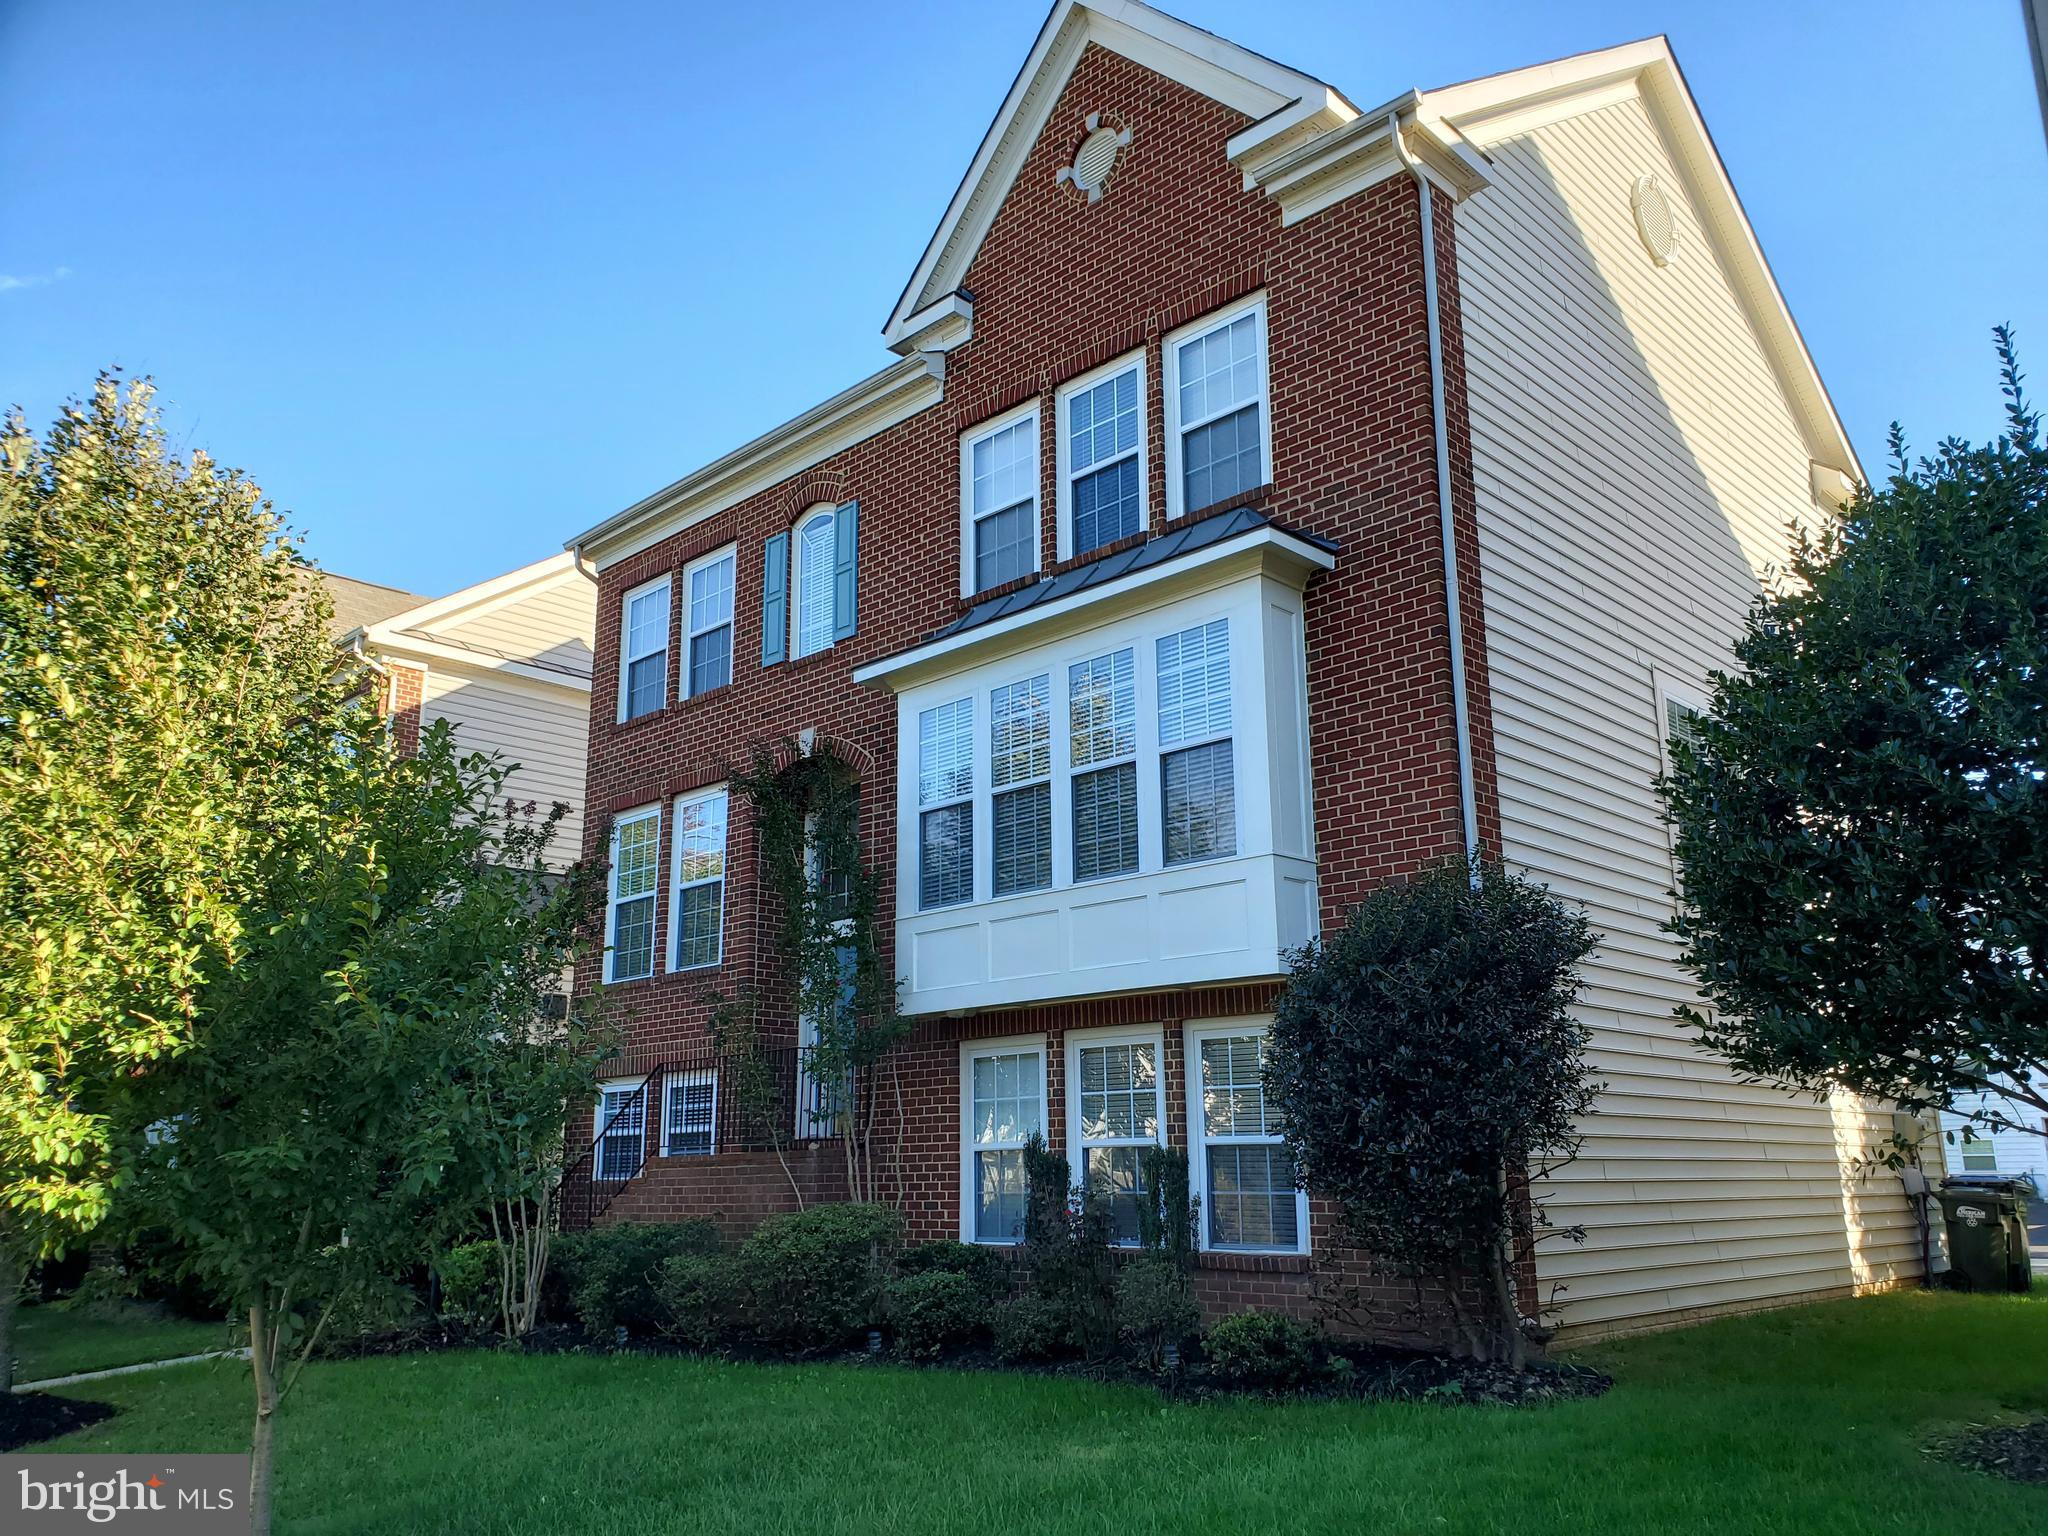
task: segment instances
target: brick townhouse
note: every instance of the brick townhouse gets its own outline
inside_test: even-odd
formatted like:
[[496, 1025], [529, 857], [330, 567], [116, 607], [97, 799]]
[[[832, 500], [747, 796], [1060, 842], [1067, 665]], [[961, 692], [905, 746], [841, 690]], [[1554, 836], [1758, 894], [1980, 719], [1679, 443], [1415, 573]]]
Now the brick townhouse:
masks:
[[[1038, 1131], [1086, 1177], [1127, 1188], [1142, 1143], [1187, 1147], [1200, 1201], [1204, 1303], [1305, 1306], [1329, 1213], [1298, 1189], [1257, 1085], [1261, 1038], [1288, 955], [1375, 886], [1472, 849], [1509, 860], [1586, 906], [1603, 934], [1583, 998], [1605, 1096], [1582, 1158], [1547, 1191], [1556, 1218], [1588, 1227], [1584, 1246], [1526, 1264], [1520, 1282], [1584, 1334], [1886, 1283], [1913, 1273], [1919, 1250], [1899, 1188], [1848, 1173], [1875, 1107], [1808, 1104], [1747, 1083], [1691, 1045], [1671, 1012], [1687, 991], [1661, 927], [1673, 872], [1651, 789], [1668, 727], [1696, 707], [1789, 520], [1839, 501], [1860, 471], [1670, 52], [1661, 38], [1363, 107], [1334, 87], [1137, 3], [1058, 0], [884, 328], [888, 367], [583, 533], [569, 547], [599, 581], [585, 848], [612, 868], [605, 945], [577, 986], [607, 985], [631, 1018], [577, 1173], [587, 1218], [714, 1216], [733, 1231], [796, 1200], [844, 1198], [844, 1161], [805, 1114], [801, 1062], [792, 1067], [784, 1158], [738, 1127], [707, 1039], [707, 992], [766, 985], [774, 964], [748, 813], [725, 779], [758, 743], [826, 743], [860, 773], [863, 848], [882, 878], [886, 941], [914, 1032], [897, 1057], [904, 1107], [879, 1099], [875, 1132], [911, 1237], [1013, 1240], [1023, 1138]], [[769, 1009], [795, 1062], [805, 1021]]]

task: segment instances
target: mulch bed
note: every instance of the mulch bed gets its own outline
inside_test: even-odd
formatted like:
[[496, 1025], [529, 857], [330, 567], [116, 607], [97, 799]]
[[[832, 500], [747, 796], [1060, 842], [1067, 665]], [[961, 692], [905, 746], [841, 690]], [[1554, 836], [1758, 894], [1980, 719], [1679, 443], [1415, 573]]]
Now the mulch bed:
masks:
[[110, 1404], [43, 1393], [0, 1393], [0, 1452], [7, 1452], [82, 1428], [114, 1416], [117, 1410]]
[[1932, 1448], [1937, 1456], [1966, 1468], [2026, 1483], [2048, 1485], [2048, 1418], [2021, 1424], [1974, 1427]]

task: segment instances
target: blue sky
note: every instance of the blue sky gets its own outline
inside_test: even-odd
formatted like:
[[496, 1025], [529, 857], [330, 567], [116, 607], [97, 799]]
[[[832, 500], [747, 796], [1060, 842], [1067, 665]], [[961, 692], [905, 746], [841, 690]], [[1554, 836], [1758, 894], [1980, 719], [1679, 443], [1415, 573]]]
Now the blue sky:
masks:
[[[436, 595], [552, 552], [578, 530], [883, 365], [879, 329], [1044, 17], [1040, 0], [744, 6], [655, 3], [155, 3], [0, 0], [0, 140], [12, 150], [0, 188], [0, 395], [42, 425], [104, 365], [156, 376], [175, 439], [248, 468], [308, 534], [310, 552], [331, 569]], [[1328, 0], [1172, 0], [1176, 14], [1332, 81], [1359, 102], [1667, 31], [1867, 469], [1881, 471], [1886, 423], [1897, 416], [1922, 446], [1947, 433], [1987, 437], [2000, 425], [1988, 327], [2010, 319], [2048, 395], [2048, 163], [2017, 5], [2008, 0], [1620, 3], [1616, 0], [1472, 0], [1452, 10]]]

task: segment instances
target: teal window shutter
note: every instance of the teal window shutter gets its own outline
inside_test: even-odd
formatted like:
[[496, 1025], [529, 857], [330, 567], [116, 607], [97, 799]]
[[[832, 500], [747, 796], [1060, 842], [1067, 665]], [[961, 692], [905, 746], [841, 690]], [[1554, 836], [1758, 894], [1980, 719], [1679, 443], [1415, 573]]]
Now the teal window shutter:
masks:
[[834, 641], [843, 640], [856, 634], [857, 621], [858, 502], [845, 503], [835, 511], [835, 538], [834, 582], [833, 587]]
[[789, 632], [789, 569], [790, 541], [787, 532], [769, 537], [765, 543], [761, 649], [761, 660], [764, 667], [780, 663], [786, 658]]

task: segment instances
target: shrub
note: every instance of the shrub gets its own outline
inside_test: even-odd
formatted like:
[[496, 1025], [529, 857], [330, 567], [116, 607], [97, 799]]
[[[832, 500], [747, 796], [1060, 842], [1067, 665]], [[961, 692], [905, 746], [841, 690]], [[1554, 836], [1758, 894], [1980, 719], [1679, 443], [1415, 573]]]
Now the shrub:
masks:
[[561, 1239], [549, 1268], [567, 1302], [568, 1313], [593, 1337], [601, 1340], [623, 1325], [632, 1335], [658, 1332], [667, 1317], [653, 1289], [656, 1271], [668, 1258], [687, 1254], [704, 1255], [717, 1252], [720, 1238], [714, 1224], [702, 1218], [663, 1224], [616, 1223]]
[[998, 1305], [993, 1314], [993, 1340], [995, 1356], [1003, 1363], [1010, 1364], [1051, 1360], [1072, 1352], [1073, 1344], [1068, 1309], [1055, 1301], [1033, 1293], [1025, 1293]]
[[442, 1255], [435, 1264], [441, 1287], [441, 1305], [443, 1314], [474, 1327], [487, 1328], [498, 1326], [501, 1320], [501, 1246], [492, 1239], [461, 1244]]
[[1189, 1156], [1185, 1148], [1150, 1146], [1139, 1151], [1138, 1230], [1139, 1245], [1147, 1253], [1166, 1257], [1184, 1272], [1192, 1267], [1197, 1245], [1197, 1202], [1191, 1192]]
[[740, 1276], [748, 1297], [756, 1330], [765, 1342], [804, 1350], [839, 1346], [878, 1322], [884, 1265], [900, 1239], [900, 1219], [894, 1210], [873, 1204], [832, 1204], [768, 1218], [746, 1240], [737, 1254]]
[[895, 1332], [898, 1351], [911, 1358], [932, 1359], [968, 1344], [988, 1325], [989, 1301], [972, 1277], [954, 1271], [937, 1269], [893, 1279], [884, 1290], [885, 1313]]
[[986, 1299], [993, 1300], [1008, 1294], [1013, 1280], [1010, 1262], [1003, 1249], [951, 1240], [934, 1240], [905, 1249], [897, 1258], [898, 1273], [907, 1276], [939, 1272], [966, 1276]]
[[1070, 1187], [1068, 1163], [1035, 1135], [1028, 1140], [1023, 1156], [1027, 1186], [1023, 1257], [1037, 1296], [1063, 1309], [1065, 1336], [1092, 1360], [1106, 1356], [1115, 1338], [1115, 1278], [1110, 1246], [1114, 1234], [1110, 1212], [1103, 1202]]
[[1160, 1365], [1166, 1345], [1180, 1346], [1200, 1330], [1200, 1314], [1182, 1268], [1169, 1257], [1147, 1255], [1127, 1262], [1117, 1280], [1116, 1317], [1119, 1333], [1154, 1365]]
[[661, 1332], [688, 1348], [706, 1350], [718, 1347], [736, 1327], [740, 1288], [734, 1260], [725, 1254], [683, 1254], [666, 1259], [656, 1272], [651, 1288], [662, 1315]]
[[1307, 1381], [1318, 1372], [1321, 1354], [1318, 1338], [1308, 1326], [1282, 1314], [1248, 1310], [1217, 1321], [1203, 1338], [1204, 1350], [1212, 1371], [1228, 1384], [1243, 1387], [1293, 1387]]

